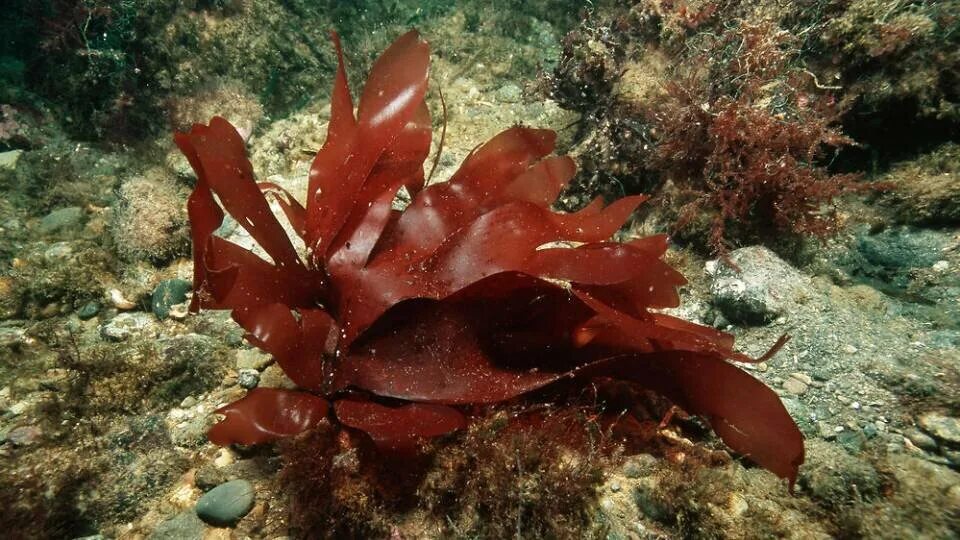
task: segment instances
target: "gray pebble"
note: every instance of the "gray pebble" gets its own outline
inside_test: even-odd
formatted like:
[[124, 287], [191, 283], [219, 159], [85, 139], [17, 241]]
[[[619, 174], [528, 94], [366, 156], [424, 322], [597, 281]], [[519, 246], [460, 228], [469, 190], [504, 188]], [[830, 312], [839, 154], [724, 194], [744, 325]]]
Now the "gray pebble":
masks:
[[79, 228], [84, 216], [83, 208], [78, 207], [67, 207], [52, 211], [41, 219], [38, 229], [41, 234], [49, 234], [60, 231], [69, 230], [75, 230]]
[[250, 511], [254, 504], [254, 489], [250, 482], [243, 480], [234, 480], [220, 485], [203, 495], [198, 501], [195, 508], [198, 517], [207, 523], [216, 526], [232, 526]]
[[237, 381], [240, 386], [246, 389], [251, 389], [257, 387], [260, 379], [260, 375], [258, 371], [254, 369], [244, 369], [239, 372]]
[[123, 341], [127, 339], [132, 335], [144, 331], [152, 322], [150, 317], [144, 313], [122, 313], [100, 326], [100, 332], [103, 337], [115, 341]]
[[94, 301], [90, 301], [83, 305], [77, 312], [77, 316], [82, 320], [86, 320], [90, 319], [94, 317], [100, 312], [101, 306], [98, 302]]
[[150, 540], [202, 540], [205, 528], [204, 524], [193, 510], [187, 510], [170, 519], [160, 523], [148, 538]]

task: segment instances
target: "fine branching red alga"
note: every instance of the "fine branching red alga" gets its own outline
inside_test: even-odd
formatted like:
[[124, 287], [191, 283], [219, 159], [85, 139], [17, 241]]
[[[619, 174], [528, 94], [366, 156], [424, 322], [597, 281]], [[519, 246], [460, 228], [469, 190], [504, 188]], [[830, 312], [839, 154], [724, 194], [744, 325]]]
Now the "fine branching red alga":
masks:
[[[774, 392], [732, 363], [758, 361], [734, 350], [733, 337], [659, 312], [679, 304], [677, 288], [685, 279], [662, 260], [668, 241], [662, 234], [621, 243], [609, 240], [645, 197], [629, 196], [605, 206], [600, 199], [575, 213], [555, 213], [550, 206], [576, 172], [570, 157], [553, 155], [554, 131], [513, 126], [473, 151], [449, 181], [426, 186], [423, 165], [431, 145], [431, 116], [425, 103], [430, 47], [413, 30], [396, 40], [373, 65], [355, 112], [338, 39], [334, 36], [339, 63], [334, 85], [327, 139], [312, 163], [304, 206], [276, 185], [255, 182], [242, 136], [222, 117], [175, 136], [197, 175], [197, 184], [188, 202], [195, 264], [192, 309], [227, 309], [254, 345], [273, 356], [299, 390], [259, 388], [217, 411], [225, 416], [208, 435], [218, 445], [264, 443], [303, 432], [324, 423], [367, 435], [382, 453], [414, 452], [420, 441], [463, 429], [479, 405], [511, 401], [553, 384], [584, 386], [599, 378], [622, 380], [661, 394], [688, 413], [702, 416], [730, 448], [793, 483], [804, 454], [802, 435]], [[270, 261], [215, 235], [227, 211], [268, 254]], [[269, 206], [272, 196], [307, 249], [302, 257]], [[401, 188], [413, 197], [404, 211], [393, 208]]]

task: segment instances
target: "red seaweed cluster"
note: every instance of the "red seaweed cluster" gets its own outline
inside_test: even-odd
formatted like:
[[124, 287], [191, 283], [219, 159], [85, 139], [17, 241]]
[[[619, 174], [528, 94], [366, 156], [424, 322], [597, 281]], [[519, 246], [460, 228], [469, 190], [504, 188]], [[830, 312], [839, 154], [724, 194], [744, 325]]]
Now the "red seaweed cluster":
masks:
[[[218, 117], [175, 138], [199, 178], [188, 202], [195, 260], [193, 309], [229, 309], [252, 343], [273, 356], [299, 390], [259, 388], [217, 411], [225, 416], [208, 434], [214, 444], [256, 444], [294, 435], [325, 422], [367, 434], [381, 452], [413, 452], [421, 440], [465, 428], [476, 405], [505, 402], [557, 383], [585, 386], [598, 377], [623, 380], [660, 393], [687, 412], [703, 416], [729, 447], [793, 483], [804, 454], [802, 436], [775, 393], [729, 361], [756, 362], [735, 349], [730, 335], [658, 312], [680, 304], [676, 288], [686, 280], [662, 260], [668, 241], [662, 234], [621, 243], [609, 240], [645, 197], [627, 197], [606, 206], [599, 199], [576, 213], [555, 213], [550, 206], [576, 172], [570, 157], [553, 155], [555, 132], [524, 127], [509, 128], [473, 151], [449, 181], [426, 186], [423, 165], [431, 144], [431, 118], [424, 99], [428, 81], [429, 47], [414, 30], [397, 39], [374, 63], [355, 112], [338, 39], [334, 36], [339, 62], [333, 91], [327, 139], [312, 163], [305, 207], [276, 185], [255, 182], [242, 138], [226, 120]], [[270, 261], [215, 235], [227, 211], [268, 253]], [[270, 208], [267, 196], [274, 198], [307, 249], [302, 258]], [[403, 212], [392, 204], [401, 188], [413, 196]]]

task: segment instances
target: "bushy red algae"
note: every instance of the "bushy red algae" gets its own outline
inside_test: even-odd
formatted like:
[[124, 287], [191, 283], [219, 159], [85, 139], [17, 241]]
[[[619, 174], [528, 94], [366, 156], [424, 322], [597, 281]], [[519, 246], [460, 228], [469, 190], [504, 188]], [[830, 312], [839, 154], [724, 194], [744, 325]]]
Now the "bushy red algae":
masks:
[[[383, 456], [415, 451], [420, 440], [460, 430], [470, 422], [471, 405], [505, 402], [559, 382], [582, 387], [597, 377], [619, 379], [660, 393], [690, 413], [702, 415], [729, 446], [793, 484], [804, 455], [803, 437], [773, 391], [728, 361], [755, 361], [735, 349], [731, 335], [656, 312], [680, 304], [676, 288], [686, 280], [662, 260], [668, 240], [660, 235], [619, 243], [608, 240], [646, 197], [628, 196], [605, 207], [599, 199], [576, 213], [555, 213], [549, 208], [576, 171], [571, 158], [553, 155], [555, 132], [518, 126], [508, 129], [473, 151], [450, 181], [424, 187], [423, 163], [431, 146], [431, 122], [424, 98], [428, 81], [429, 47], [414, 30], [400, 37], [375, 61], [355, 114], [338, 39], [333, 35], [339, 59], [327, 138], [312, 164], [305, 206], [272, 184], [256, 184], [242, 139], [227, 121], [218, 117], [175, 138], [199, 177], [189, 203], [195, 265], [193, 309], [229, 309], [254, 345], [273, 355], [299, 390], [258, 389], [219, 411], [226, 417], [209, 432], [217, 445], [265, 443], [322, 425], [368, 435]], [[226, 210], [268, 253], [272, 263], [214, 234]], [[267, 203], [270, 191], [309, 251], [303, 260]], [[393, 209], [394, 196], [403, 187], [413, 198], [404, 211]]]

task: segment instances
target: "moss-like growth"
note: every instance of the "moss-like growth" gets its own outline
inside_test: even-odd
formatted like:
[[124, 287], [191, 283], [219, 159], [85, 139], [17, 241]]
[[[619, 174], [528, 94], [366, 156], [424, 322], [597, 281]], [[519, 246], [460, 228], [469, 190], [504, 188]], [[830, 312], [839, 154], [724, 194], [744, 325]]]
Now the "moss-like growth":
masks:
[[435, 443], [416, 460], [376, 461], [365, 458], [369, 449], [363, 439], [348, 433], [336, 434], [328, 424], [281, 445], [285, 464], [283, 483], [291, 496], [291, 520], [295, 533], [306, 537], [340, 538], [386, 536], [395, 531], [405, 536], [437, 535], [476, 538], [503, 538], [514, 537], [581, 538], [602, 537], [602, 525], [594, 521], [595, 489], [602, 480], [602, 469], [612, 461], [611, 445], [577, 408], [557, 412], [525, 413], [518, 417], [505, 410], [474, 423], [469, 431], [453, 441]]
[[901, 223], [933, 226], [952, 225], [960, 224], [960, 145], [953, 143], [946, 143], [930, 153], [923, 155], [915, 160], [898, 164], [882, 177], [883, 181], [891, 184], [893, 188], [881, 201], [892, 209], [891, 218]]
[[29, 317], [48, 316], [78, 308], [86, 302], [103, 297], [104, 285], [113, 261], [107, 252], [90, 241], [62, 242], [51, 245], [37, 244], [23, 251], [10, 270], [11, 284], [20, 300], [19, 304], [24, 306], [24, 315]]
[[174, 176], [163, 169], [155, 168], [143, 175], [129, 179], [122, 184], [119, 191], [119, 198], [111, 225], [112, 238], [117, 254], [123, 259], [129, 261], [143, 260], [159, 264], [189, 253], [189, 235], [186, 211], [183, 201], [187, 198], [187, 188], [177, 185]]

